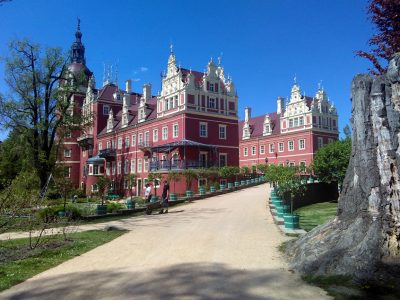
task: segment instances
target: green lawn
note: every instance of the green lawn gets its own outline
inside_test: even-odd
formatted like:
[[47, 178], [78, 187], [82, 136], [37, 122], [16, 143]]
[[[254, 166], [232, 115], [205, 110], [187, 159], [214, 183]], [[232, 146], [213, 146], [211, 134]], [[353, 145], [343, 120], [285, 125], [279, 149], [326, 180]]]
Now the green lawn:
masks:
[[303, 230], [309, 231], [315, 227], [328, 221], [332, 219], [336, 216], [337, 208], [337, 202], [324, 202], [301, 207], [294, 212], [300, 216], [300, 228], [305, 229]]
[[68, 236], [68, 240], [65, 241], [61, 235], [51, 239], [45, 244], [33, 250], [29, 250], [28, 245], [28, 239], [22, 239], [3, 241], [0, 242], [0, 291], [7, 289], [14, 285], [18, 284], [39, 273], [56, 266], [63, 262], [88, 251], [112, 240], [124, 234], [126, 231], [117, 230], [105, 231], [96, 230], [70, 234]]

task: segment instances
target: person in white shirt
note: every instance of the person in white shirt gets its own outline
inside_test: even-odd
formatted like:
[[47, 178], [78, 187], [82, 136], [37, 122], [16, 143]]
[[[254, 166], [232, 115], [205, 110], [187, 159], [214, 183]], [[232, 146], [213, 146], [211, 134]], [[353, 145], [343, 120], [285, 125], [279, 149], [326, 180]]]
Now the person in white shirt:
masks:
[[145, 187], [144, 198], [145, 196], [145, 201], [146, 203], [150, 202], [152, 196], [151, 191], [151, 186], [148, 182]]

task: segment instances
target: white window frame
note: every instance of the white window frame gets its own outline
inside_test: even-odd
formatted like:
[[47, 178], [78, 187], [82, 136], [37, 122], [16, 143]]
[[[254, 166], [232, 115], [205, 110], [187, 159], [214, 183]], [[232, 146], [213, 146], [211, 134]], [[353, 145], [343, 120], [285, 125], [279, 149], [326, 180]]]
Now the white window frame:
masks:
[[124, 166], [124, 172], [125, 174], [129, 174], [129, 160], [127, 159], [125, 159]]
[[144, 158], [143, 170], [144, 172], [148, 172], [149, 168], [149, 160], [148, 158]]
[[142, 170], [142, 160], [140, 157], [137, 161], [137, 172], [139, 173], [140, 172], [141, 174]]
[[111, 167], [112, 171], [112, 175], [115, 175], [116, 173], [116, 165], [115, 161], [112, 161], [112, 166]]
[[122, 172], [122, 161], [118, 161], [117, 166], [117, 175], [120, 175]]
[[[202, 137], [208, 137], [208, 123], [206, 122], [200, 122], [199, 125], [199, 136]], [[204, 130], [205, 128], [203, 135], [202, 132], [202, 126], [204, 126]]]
[[98, 150], [101, 151], [102, 149], [102, 142], [99, 142], [98, 145]]
[[122, 149], [122, 137], [118, 137], [117, 149], [119, 150]]
[[299, 145], [299, 150], [304, 150], [305, 148], [305, 139], [299, 139], [299, 143], [298, 147]]
[[208, 101], [208, 108], [213, 109], [217, 108], [216, 107], [216, 103], [215, 98], [209, 98]]
[[136, 146], [136, 134], [133, 134], [132, 136], [132, 140], [131, 143], [132, 141], [132, 146]]
[[251, 155], [254, 156], [256, 155], [256, 146], [252, 146], [251, 149]]
[[97, 193], [98, 191], [98, 187], [97, 183], [96, 183], [92, 185], [91, 188], [92, 193]]
[[143, 133], [139, 133], [138, 138], [138, 145], [143, 145]]
[[246, 158], [248, 155], [248, 149], [249, 148], [245, 147], [243, 149], [243, 154]]
[[129, 136], [126, 136], [125, 139], [125, 148], [129, 148], [130, 145]]
[[265, 145], [260, 145], [259, 153], [261, 154], [265, 154]]
[[209, 83], [209, 91], [214, 92], [214, 83]]
[[274, 143], [270, 143], [269, 146], [269, 153], [275, 153], [275, 144]]
[[318, 137], [317, 140], [318, 149], [322, 148], [324, 145], [323, 141], [323, 137]]
[[107, 145], [106, 149], [111, 149], [111, 141], [107, 141]]
[[106, 162], [106, 175], [108, 175], [109, 177], [110, 173], [111, 163], [110, 162]]
[[294, 140], [288, 140], [288, 151], [294, 151]]
[[223, 167], [221, 165], [221, 157], [224, 156], [225, 158], [225, 166], [229, 165], [228, 164], [227, 155], [228, 157], [227, 153], [219, 153], [218, 159], [218, 163], [219, 167]]
[[164, 126], [163, 128], [162, 126], [162, 140], [167, 140], [168, 138], [168, 126]]
[[[223, 125], [219, 124], [219, 139], [227, 140], [226, 139], [226, 135], [227, 137], [226, 131], [227, 125]], [[223, 133], [222, 135], [220, 134]], [[222, 132], [221, 130], [222, 128]]]
[[173, 124], [173, 138], [178, 138], [179, 134], [179, 129], [178, 124]]
[[132, 174], [136, 173], [136, 162], [135, 164], [136, 160], [135, 159], [131, 159], [130, 172]]
[[158, 129], [153, 129], [153, 142], [157, 142], [158, 140]]
[[70, 149], [64, 149], [64, 157], [69, 158], [72, 156], [72, 150]]
[[284, 142], [279, 142], [278, 145], [278, 152], [284, 152]]

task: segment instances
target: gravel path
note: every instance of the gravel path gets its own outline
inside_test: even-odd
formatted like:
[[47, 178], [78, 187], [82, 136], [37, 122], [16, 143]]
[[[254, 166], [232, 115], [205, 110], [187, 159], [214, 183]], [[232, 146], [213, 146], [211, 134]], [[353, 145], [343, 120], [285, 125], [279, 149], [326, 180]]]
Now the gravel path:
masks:
[[[265, 207], [267, 202], [268, 184], [262, 185], [202, 200], [172, 209], [169, 214], [136, 217], [110, 223], [119, 227], [128, 228], [130, 232], [110, 242], [34, 277], [0, 294], [0, 299], [243, 299], [330, 299], [323, 290], [307, 285], [289, 271], [277, 248], [286, 238], [276, 227], [269, 212]], [[80, 229], [102, 228], [105, 224], [87, 225]]]

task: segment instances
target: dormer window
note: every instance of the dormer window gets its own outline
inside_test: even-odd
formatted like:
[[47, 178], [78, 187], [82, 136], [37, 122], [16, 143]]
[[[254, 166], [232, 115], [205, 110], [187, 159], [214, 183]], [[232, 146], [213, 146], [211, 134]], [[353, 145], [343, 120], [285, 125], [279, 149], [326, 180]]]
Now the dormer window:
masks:
[[103, 115], [108, 115], [109, 113], [110, 107], [108, 105], [104, 105], [103, 108]]
[[243, 139], [249, 139], [250, 137], [250, 132], [249, 128], [243, 128]]
[[264, 125], [264, 134], [266, 134], [270, 133], [270, 125], [268, 124], [269, 125]]
[[210, 98], [208, 102], [208, 108], [215, 108], [215, 99], [214, 98]]
[[209, 85], [209, 91], [214, 92], [214, 85], [215, 84], [211, 83]]

